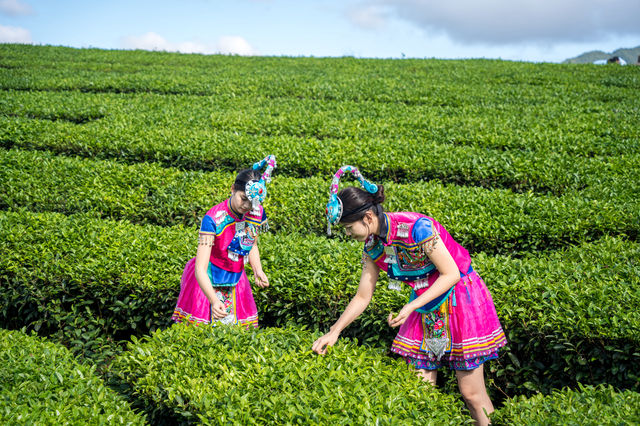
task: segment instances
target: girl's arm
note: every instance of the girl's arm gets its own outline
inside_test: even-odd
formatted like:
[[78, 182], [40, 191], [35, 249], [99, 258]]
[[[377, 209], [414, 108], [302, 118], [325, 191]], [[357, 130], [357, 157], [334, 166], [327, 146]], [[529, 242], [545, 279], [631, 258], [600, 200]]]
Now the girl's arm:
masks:
[[315, 341], [311, 349], [319, 354], [323, 355], [327, 352], [327, 348], [335, 344], [341, 332], [350, 324], [366, 309], [372, 298], [379, 275], [380, 269], [368, 255], [363, 255], [363, 269], [358, 289], [356, 294], [352, 299], [342, 314], [333, 326], [330, 327], [330, 331]]
[[454, 260], [448, 250], [442, 242], [440, 242], [429, 248], [428, 243], [423, 246], [429, 257], [439, 272], [439, 276], [433, 284], [422, 294], [411, 302], [404, 306], [395, 318], [389, 313], [388, 322], [391, 327], [396, 327], [403, 324], [406, 320], [409, 314], [447, 291], [460, 280], [460, 273]]
[[256, 241], [249, 253], [248, 258], [249, 263], [254, 274], [255, 284], [259, 287], [263, 288], [269, 286], [269, 282], [267, 277], [262, 268], [261, 263], [260, 255], [257, 243]]
[[195, 277], [201, 289], [211, 304], [212, 310], [212, 315], [216, 318], [224, 318], [227, 314], [224, 304], [219, 300], [215, 293], [207, 272], [213, 243], [213, 236], [209, 235], [208, 237], [211, 237], [210, 241], [203, 242], [199, 242], [196, 255], [195, 268]]

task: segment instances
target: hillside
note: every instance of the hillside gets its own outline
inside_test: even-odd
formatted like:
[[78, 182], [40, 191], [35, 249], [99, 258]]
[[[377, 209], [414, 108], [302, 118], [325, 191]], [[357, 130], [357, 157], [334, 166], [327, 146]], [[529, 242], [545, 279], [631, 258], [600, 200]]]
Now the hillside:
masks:
[[606, 60], [614, 56], [618, 56], [625, 60], [627, 64], [634, 64], [638, 62], [638, 58], [640, 55], [640, 46], [633, 48], [624, 48], [618, 49], [610, 53], [608, 53], [601, 51], [594, 51], [586, 52], [573, 58], [567, 59], [562, 63], [592, 63], [598, 60]]

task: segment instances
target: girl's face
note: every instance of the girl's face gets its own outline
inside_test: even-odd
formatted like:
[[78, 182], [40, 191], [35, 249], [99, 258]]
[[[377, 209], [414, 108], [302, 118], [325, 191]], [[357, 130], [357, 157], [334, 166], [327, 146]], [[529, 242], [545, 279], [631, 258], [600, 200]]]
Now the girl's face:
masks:
[[244, 191], [236, 191], [232, 190], [232, 194], [230, 202], [232, 209], [241, 215], [243, 215], [251, 210], [252, 206], [251, 202], [246, 195]]
[[344, 227], [346, 235], [360, 242], [364, 242], [368, 238], [370, 234], [370, 227], [365, 223], [366, 217], [361, 220], [354, 222], [344, 224]]

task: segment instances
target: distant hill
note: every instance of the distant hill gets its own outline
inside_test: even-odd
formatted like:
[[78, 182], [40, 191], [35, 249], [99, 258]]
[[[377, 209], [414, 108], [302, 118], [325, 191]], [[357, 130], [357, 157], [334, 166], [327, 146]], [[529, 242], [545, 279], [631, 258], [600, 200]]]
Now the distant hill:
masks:
[[633, 64], [637, 63], [640, 52], [640, 46], [633, 48], [624, 48], [618, 49], [611, 53], [608, 53], [600, 51], [592, 51], [584, 53], [574, 58], [567, 59], [562, 63], [592, 63], [598, 60], [606, 60], [614, 56], [618, 56], [625, 60], [627, 64]]

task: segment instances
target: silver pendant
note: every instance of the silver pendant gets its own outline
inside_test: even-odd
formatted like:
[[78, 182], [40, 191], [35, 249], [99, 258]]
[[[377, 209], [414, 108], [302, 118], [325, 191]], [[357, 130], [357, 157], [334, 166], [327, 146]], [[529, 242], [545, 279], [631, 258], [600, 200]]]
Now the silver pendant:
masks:
[[232, 324], [235, 322], [235, 318], [233, 314], [231, 313], [226, 316], [222, 318], [214, 318], [213, 321], [214, 323], [218, 323], [226, 325], [231, 324]]
[[260, 201], [258, 198], [254, 198], [253, 200], [252, 198], [252, 209], [250, 213], [251, 215], [255, 216], [259, 216], [260, 214]]
[[413, 290], [419, 290], [428, 287], [428, 280], [429, 279], [426, 278], [422, 279], [416, 280], [413, 288], [415, 289]]
[[236, 222], [235, 227], [236, 232], [242, 231], [244, 230], [246, 226], [246, 222], [244, 221], [240, 221], [242, 222]]
[[447, 347], [449, 343], [449, 338], [429, 338], [425, 339], [425, 344], [426, 348], [434, 354], [438, 360], [443, 356]]
[[384, 263], [391, 264], [397, 264], [396, 249], [392, 246], [385, 246], [384, 248], [384, 252], [386, 256], [384, 262]]
[[388, 286], [388, 287], [390, 290], [401, 291], [402, 289], [400, 281], [394, 280], [390, 280]]
[[239, 258], [237, 253], [234, 252], [229, 250], [228, 253], [228, 258], [233, 261], [238, 261]]
[[409, 224], [403, 223], [399, 223], [398, 226], [397, 236], [400, 238], [407, 238], [409, 235]]

